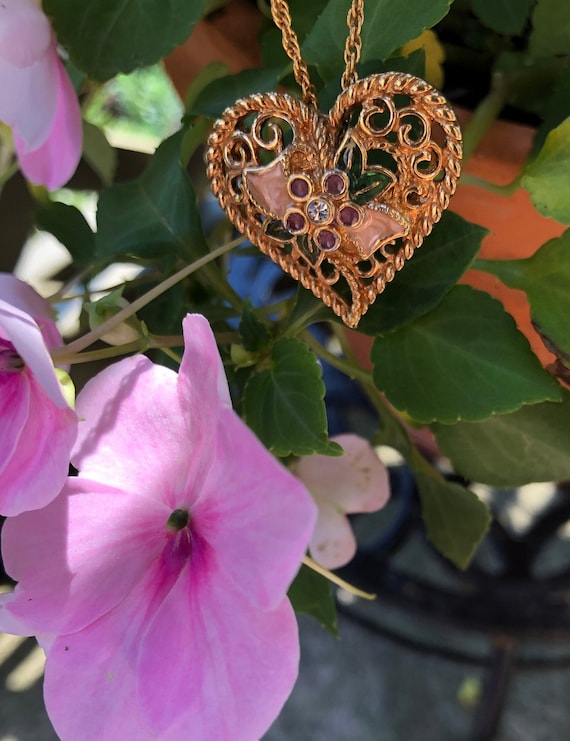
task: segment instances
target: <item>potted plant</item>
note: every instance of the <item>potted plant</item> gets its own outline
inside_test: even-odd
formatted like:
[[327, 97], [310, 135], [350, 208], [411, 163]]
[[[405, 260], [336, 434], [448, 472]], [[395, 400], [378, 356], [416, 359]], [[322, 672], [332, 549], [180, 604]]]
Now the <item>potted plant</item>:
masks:
[[[1, 370], [47, 384], [45, 392], [74, 431], [59, 448], [62, 479], [51, 496], [16, 504], [19, 484], [2, 513], [8, 516], [4, 539], [7, 570], [21, 585], [1, 606], [0, 627], [45, 635], [50, 675], [47, 704], [63, 739], [77, 737], [78, 720], [56, 698], [61, 681], [77, 696], [77, 706], [94, 715], [80, 688], [102, 676], [123, 678], [115, 695], [97, 692], [98, 737], [136, 738], [144, 731], [181, 740], [193, 721], [208, 738], [223, 738], [223, 712], [244, 727], [243, 738], [257, 738], [276, 715], [295, 677], [276, 624], [292, 637], [285, 591], [298, 611], [310, 612], [334, 631], [334, 605], [328, 580], [339, 582], [339, 576], [305, 556], [317, 510], [304, 499], [306, 491], [274, 458], [300, 477], [309, 456], [331, 471], [343, 450], [328, 435], [322, 362], [355, 380], [376, 414], [372, 443], [391, 447], [403, 456], [417, 487], [427, 539], [455, 567], [466, 569], [491, 524], [491, 511], [468, 483], [503, 488], [570, 478], [569, 307], [566, 274], [570, 269], [569, 202], [570, 120], [570, 10], [555, 0], [455, 0], [394, 0], [366, 4], [363, 29], [347, 18], [347, 1], [288, 2], [300, 49], [290, 61], [282, 46], [283, 19], [276, 29], [268, 2], [174, 2], [170, 12], [152, 0], [109, 12], [102, 1], [72, 8], [62, 0], [44, 0], [42, 21], [35, 1], [24, 5], [47, 40], [42, 48], [56, 101], [75, 99], [71, 79], [84, 106], [104, 81], [162, 59], [186, 106], [181, 129], [161, 142], [138, 178], [113, 183], [112, 164], [117, 153], [91, 128], [85, 138], [86, 158], [107, 182], [98, 190], [96, 231], [75, 204], [77, 196], [57, 191], [72, 172], [58, 178], [57, 145], [45, 160], [45, 148], [64, 131], [75, 143], [65, 154], [79, 157], [77, 111], [71, 105], [57, 118], [46, 102], [49, 131], [24, 147], [17, 106], [9, 109], [15, 152], [4, 179], [21, 164], [36, 203], [35, 226], [54, 235], [72, 255], [71, 280], [52, 301], [81, 298], [81, 332], [67, 343], [41, 335], [47, 315], [1, 295], [11, 330], [0, 327]], [[329, 291], [339, 277], [321, 272], [325, 289], [312, 291], [285, 280], [265, 303], [237, 287], [232, 275], [257, 253], [219, 210], [209, 219], [212, 203], [201, 162], [207, 147], [212, 188], [238, 227], [272, 257], [303, 251], [305, 275], [314, 276], [319, 251], [337, 251], [336, 232], [376, 213], [390, 232], [377, 252], [397, 268], [381, 281], [355, 332], [344, 327]], [[208, 611], [233, 594], [244, 616], [228, 662], [247, 668], [245, 684], [217, 697], [213, 672], [219, 659], [178, 642], [178, 577], [187, 566], [200, 590], [214, 571], [220, 580], [204, 600]], [[79, 395], [77, 415], [66, 406], [44, 367], [39, 373], [16, 325], [22, 311], [36, 323], [35, 340], [61, 371], [94, 360], [112, 364]], [[308, 207], [318, 201], [305, 163], [325, 124], [314, 108], [315, 97], [338, 125], [338, 147], [319, 183], [339, 208], [312, 241], [307, 236]], [[372, 154], [348, 136], [367, 100], [343, 116], [341, 103], [357, 80], [373, 80], [375, 112], [366, 120], [371, 138], [379, 137], [389, 109], [401, 122]], [[238, 706], [250, 690], [270, 692], [252, 680], [260, 655], [248, 643], [246, 627], [256, 621], [277, 665], [278, 688], [248, 724]], [[20, 547], [24, 532], [40, 533], [47, 522], [53, 530], [50, 578], [69, 587], [50, 603]], [[425, 119], [450, 142], [419, 162], [405, 210], [379, 197], [398, 190], [402, 161], [425, 137]], [[190, 489], [216, 469], [222, 491], [230, 491], [233, 476], [251, 507], [201, 510], [199, 502], [217, 501], [209, 488], [203, 501]], [[145, 560], [134, 522], [155, 542], [154, 506], [169, 509], [163, 524], [169, 545], [162, 579]], [[264, 470], [281, 493], [289, 486], [296, 496], [295, 515], [249, 500]], [[448, 189], [413, 250], [402, 248], [427, 197], [425, 181]], [[133, 264], [138, 272], [98, 301], [91, 280], [117, 261]], [[96, 529], [107, 504], [73, 515], [90, 482], [110, 507], [109, 531]], [[201, 704], [182, 710], [182, 679], [193, 660]], [[416, 78], [443, 88], [463, 127], [464, 170], [454, 196], [459, 148], [456, 119], [437, 91]], [[445, 477], [428, 454], [422, 427], [435, 437], [431, 457], [444, 453], [456, 477]], [[218, 145], [232, 116], [246, 124], [231, 146]], [[284, 546], [265, 573], [252, 573], [273, 541]], [[161, 489], [153, 505], [138, 505], [132, 487]], [[167, 641], [164, 662], [150, 651], [169, 625], [177, 640]], [[209, 624], [194, 604], [186, 616], [205, 637]], [[120, 559], [113, 574], [104, 550], [129, 542]], [[109, 645], [100, 625], [109, 627], [117, 667], [106, 666]], [[183, 478], [188, 485], [182, 507], [170, 493]], [[67, 659], [83, 680], [71, 686], [63, 668]], [[18, 441], [7, 438], [6, 449], [19, 470]], [[241, 219], [245, 180], [253, 220]], [[416, 90], [437, 113], [414, 109]], [[267, 218], [275, 201], [293, 218]], [[47, 18], [68, 58], [65, 73]], [[80, 475], [63, 482], [70, 457]], [[343, 58], [348, 30], [363, 42], [350, 47]], [[241, 569], [239, 579], [225, 578], [231, 562]], [[93, 559], [81, 559], [82, 543], [94, 548]], [[127, 503], [115, 513], [111, 489]], [[204, 697], [221, 705], [214, 720]], [[496, 121], [503, 112], [518, 120], [515, 124]], [[252, 139], [261, 153], [247, 161]], [[87, 601], [74, 604], [76, 583]], [[240, 534], [223, 530], [234, 517]], [[223, 159], [226, 191], [217, 181]], [[181, 460], [192, 459], [192, 482]], [[373, 249], [358, 264], [377, 260]], [[274, 173], [288, 176], [287, 190]], [[300, 155], [289, 146], [301, 138]], [[255, 270], [272, 264], [263, 256]], [[174, 692], [153, 694], [163, 684]], [[108, 479], [116, 466], [117, 485]]]

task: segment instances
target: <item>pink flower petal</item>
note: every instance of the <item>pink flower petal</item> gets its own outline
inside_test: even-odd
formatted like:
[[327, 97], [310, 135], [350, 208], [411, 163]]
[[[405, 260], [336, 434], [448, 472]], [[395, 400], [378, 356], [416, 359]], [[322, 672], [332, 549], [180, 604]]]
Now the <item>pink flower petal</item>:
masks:
[[[185, 418], [180, 409], [177, 392], [177, 376], [174, 371], [155, 365], [146, 357], [138, 356], [115, 363], [90, 380], [78, 397], [76, 405], [78, 413], [83, 420], [79, 426], [78, 437], [72, 458], [74, 464], [84, 477], [135, 493], [146, 493], [160, 501], [169, 503], [173, 510], [178, 504], [177, 493], [186, 479], [187, 457], [181, 454], [189, 435]], [[194, 453], [188, 445], [188, 459]]]
[[199, 436], [202, 431], [210, 429], [212, 420], [208, 411], [219, 405], [231, 408], [231, 400], [222, 362], [213, 333], [207, 320], [202, 315], [188, 314], [183, 321], [183, 328], [185, 348], [179, 376], [180, 393], [187, 408], [187, 413], [195, 426], [195, 434]]
[[21, 138], [21, 147], [26, 150], [35, 150], [45, 142], [52, 127], [56, 111], [57, 89], [57, 57], [56, 44], [49, 23], [43, 13], [32, 0], [8, 0], [0, 3], [0, 91], [0, 120], [14, 129], [14, 133]]
[[326, 503], [319, 503], [319, 509], [317, 523], [310, 541], [310, 551], [312, 558], [327, 569], [337, 569], [351, 561], [356, 552], [357, 544], [348, 519], [337, 511], [334, 506]]
[[56, 104], [55, 115], [47, 129], [47, 136], [40, 146], [34, 148], [23, 139], [19, 130], [15, 130], [14, 139], [16, 150], [23, 173], [33, 183], [46, 186], [51, 191], [64, 185], [74, 173], [80, 160], [82, 149], [82, 120], [77, 96], [55, 48], [48, 53], [54, 57], [56, 87]]
[[372, 512], [381, 508], [387, 503], [390, 494], [388, 474], [385, 467], [367, 440], [354, 435], [346, 434], [332, 438], [345, 450], [345, 455], [333, 458], [319, 455], [303, 457], [295, 463], [294, 472], [304, 483], [316, 499], [336, 505], [342, 513]]
[[44, 341], [49, 350], [62, 346], [62, 338], [53, 319], [53, 311], [50, 303], [39, 295], [30, 285], [8, 273], [0, 273], [0, 299], [22, 311], [30, 315], [36, 322], [41, 330]]
[[356, 542], [345, 514], [376, 511], [385, 505], [390, 495], [388, 472], [367, 440], [354, 435], [346, 434], [333, 438], [345, 451], [345, 455], [335, 458], [318, 455], [304, 457], [295, 462], [293, 471], [307, 487], [316, 500], [318, 508], [318, 519], [310, 544], [311, 555], [319, 563], [329, 569], [339, 568], [349, 562], [356, 552]]
[[156, 613], [144, 637], [137, 669], [140, 704], [147, 716], [149, 724], [161, 741], [179, 741], [183, 739], [202, 739], [210, 741], [251, 741], [261, 737], [280, 711], [292, 688], [298, 672], [298, 642], [296, 621], [289, 601], [285, 599], [272, 611], [262, 611], [247, 604], [231, 582], [200, 564], [195, 568], [190, 561], [189, 571], [182, 574]]
[[13, 274], [7, 273], [0, 273], [0, 299], [26, 313], [33, 317], [36, 321], [40, 318], [48, 319], [52, 319], [52, 309], [50, 303], [39, 295], [29, 284], [17, 278]]
[[14, 516], [26, 511], [43, 507], [55, 498], [63, 486], [68, 473], [70, 454], [76, 435], [77, 419], [75, 412], [68, 407], [62, 409], [56, 406], [45, 394], [44, 390], [33, 376], [29, 374], [29, 413], [26, 421], [19, 434], [17, 447], [13, 451], [11, 456], [2, 469], [2, 487], [0, 491], [0, 514]]
[[17, 599], [14, 592], [6, 592], [0, 594], [0, 632], [8, 633], [16, 635], [31, 635], [27, 625], [23, 623], [11, 613], [10, 608], [11, 604]]
[[43, 57], [53, 40], [51, 26], [35, 0], [2, 0], [0, 7], [0, 59], [19, 67], [27, 67]]
[[11, 342], [29, 370], [36, 378], [46, 394], [56, 406], [67, 409], [67, 404], [62, 393], [51, 358], [45, 345], [41, 331], [36, 323], [29, 315], [0, 299], [0, 335]]
[[[29, 381], [27, 375], [19, 372], [11, 373], [0, 373], [0, 476], [8, 464], [18, 444], [23, 429], [28, 418], [30, 407], [30, 396]], [[0, 502], [2, 497], [0, 493]]]
[[279, 603], [299, 568], [316, 519], [316, 506], [304, 486], [270, 455], [247, 426], [229, 409], [220, 416], [218, 427], [216, 458], [201, 488], [201, 493], [193, 511], [200, 533], [216, 553], [220, 566], [241, 591], [255, 604], [263, 608], [275, 607]]
[[[157, 590], [154, 583], [155, 573], [151, 572], [142, 584], [136, 585], [132, 592], [119, 606], [82, 630], [72, 634], [58, 637], [48, 650], [44, 684], [44, 697], [48, 714], [59, 737], [65, 741], [155, 741], [158, 737], [150, 731], [137, 697], [136, 670], [141, 640], [149, 618], [156, 608], [153, 599]], [[180, 641], [180, 636], [167, 635], [164, 640]]]
[[43, 509], [8, 519], [3, 530], [3, 553], [6, 570], [19, 583], [16, 589], [17, 599], [7, 608], [15, 618], [30, 626], [30, 633], [43, 632], [60, 634], [74, 632], [95, 621], [124, 599], [142, 579], [160, 554], [165, 542], [165, 524], [170, 512], [165, 506], [136, 494], [128, 494], [79, 478], [71, 478], [59, 497]]

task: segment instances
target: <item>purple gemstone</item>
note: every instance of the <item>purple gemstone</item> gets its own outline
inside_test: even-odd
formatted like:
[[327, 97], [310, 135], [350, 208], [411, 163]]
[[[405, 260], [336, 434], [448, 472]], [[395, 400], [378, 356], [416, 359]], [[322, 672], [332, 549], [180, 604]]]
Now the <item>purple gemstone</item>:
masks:
[[304, 229], [305, 225], [305, 218], [301, 213], [297, 212], [291, 212], [286, 219], [285, 225], [288, 231], [292, 233], [296, 233], [300, 232]]
[[323, 229], [318, 233], [317, 237], [317, 241], [320, 248], [324, 251], [331, 251], [337, 248], [339, 243], [339, 239], [337, 235], [333, 232], [327, 229]]
[[337, 196], [343, 193], [345, 189], [345, 184], [344, 180], [341, 175], [336, 173], [332, 173], [326, 176], [325, 183], [325, 188], [328, 194], [333, 196]]
[[347, 205], [342, 208], [339, 213], [339, 219], [342, 224], [348, 227], [352, 226], [358, 222], [360, 215], [357, 209], [353, 206]]
[[293, 195], [298, 198], [306, 198], [309, 193], [309, 184], [305, 179], [297, 177], [293, 179], [290, 183], [290, 190]]

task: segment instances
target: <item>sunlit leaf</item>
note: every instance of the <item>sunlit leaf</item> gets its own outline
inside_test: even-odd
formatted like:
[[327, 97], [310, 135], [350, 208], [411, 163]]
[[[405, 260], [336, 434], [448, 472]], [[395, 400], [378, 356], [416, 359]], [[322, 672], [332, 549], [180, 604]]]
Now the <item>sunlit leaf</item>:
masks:
[[547, 403], [525, 406], [511, 414], [494, 416], [480, 422], [459, 423], [455, 425], [433, 425], [432, 428], [442, 451], [452, 462], [455, 469], [468, 479], [497, 487], [515, 487], [533, 482], [570, 480], [570, 394], [564, 390], [562, 403]]
[[466, 286], [455, 286], [434, 310], [402, 328], [375, 340], [371, 353], [375, 384], [397, 409], [424, 423], [435, 421], [451, 423], [461, 420], [481, 420], [493, 414], [511, 412], [525, 404], [560, 399], [559, 386], [543, 369], [523, 335], [518, 332], [514, 321], [499, 302], [485, 293]]

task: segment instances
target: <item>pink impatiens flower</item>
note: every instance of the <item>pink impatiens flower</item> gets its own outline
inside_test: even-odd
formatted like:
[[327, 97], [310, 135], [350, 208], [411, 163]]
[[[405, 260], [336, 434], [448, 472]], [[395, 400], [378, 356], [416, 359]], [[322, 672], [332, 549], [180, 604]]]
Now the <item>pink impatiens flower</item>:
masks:
[[352, 434], [344, 434], [331, 438], [345, 450], [344, 456], [332, 458], [328, 456], [316, 455], [301, 458], [293, 465], [293, 471], [307, 487], [314, 497], [318, 507], [318, 519], [310, 543], [311, 557], [325, 568], [336, 569], [348, 563], [355, 555], [357, 546], [351, 527], [346, 515], [377, 511], [386, 505], [390, 492], [387, 470], [367, 440]]
[[14, 515], [44, 506], [56, 497], [65, 482], [68, 473], [70, 453], [76, 437], [77, 417], [65, 399], [48, 350], [61, 345], [61, 338], [50, 315], [50, 306], [30, 286], [8, 274], [0, 274], [0, 515]]
[[36, 0], [3, 0], [0, 4], [0, 119], [13, 129], [14, 141], [21, 168], [28, 179], [51, 190], [60, 187], [67, 182], [77, 167], [82, 150], [82, 131], [81, 114], [76, 94], [57, 52], [57, 43], [49, 22]]
[[19, 582], [14, 594], [1, 598], [0, 624], [13, 631], [14, 620], [40, 636], [46, 650], [45, 701], [51, 719], [62, 741], [190, 741], [257, 741], [276, 717], [292, 688], [298, 671], [298, 637], [294, 612], [285, 594], [304, 556], [316, 517], [316, 508], [306, 488], [272, 457], [231, 408], [226, 379], [211, 329], [203, 316], [189, 315], [184, 322], [185, 351], [179, 375], [140, 356], [116, 363], [91, 380], [79, 397], [76, 405], [83, 419], [73, 460], [80, 473], [69, 480], [60, 497], [42, 510], [7, 520], [2, 537], [6, 570]]

